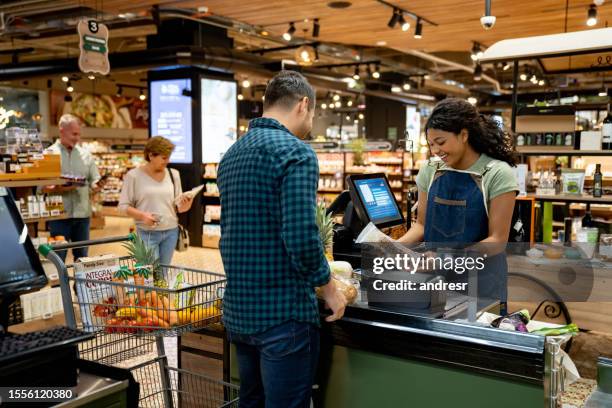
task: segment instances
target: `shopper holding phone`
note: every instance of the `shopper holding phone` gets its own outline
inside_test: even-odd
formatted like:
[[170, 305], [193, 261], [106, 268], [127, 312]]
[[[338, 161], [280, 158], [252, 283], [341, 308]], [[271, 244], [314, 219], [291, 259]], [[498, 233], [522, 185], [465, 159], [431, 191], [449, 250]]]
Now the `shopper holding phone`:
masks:
[[182, 194], [180, 174], [177, 170], [168, 168], [169, 158], [175, 147], [172, 142], [162, 136], [155, 136], [150, 139], [145, 146], [144, 153], [146, 164], [130, 171], [125, 176], [119, 202], [119, 211], [131, 217], [136, 221], [137, 231], [147, 245], [154, 248], [161, 264], [166, 265], [171, 263], [178, 238], [178, 213], [186, 212], [191, 208], [193, 197]]

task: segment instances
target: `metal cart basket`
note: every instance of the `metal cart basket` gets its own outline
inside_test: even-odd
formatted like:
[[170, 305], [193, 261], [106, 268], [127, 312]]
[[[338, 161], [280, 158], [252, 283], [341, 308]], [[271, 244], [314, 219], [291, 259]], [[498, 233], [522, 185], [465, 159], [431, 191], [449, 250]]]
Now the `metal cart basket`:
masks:
[[213, 408], [238, 406], [238, 386], [195, 373], [168, 366], [168, 360], [165, 354], [163, 337], [181, 335], [220, 321], [221, 313], [221, 300], [225, 283], [224, 275], [194, 269], [163, 265], [156, 271], [159, 281], [154, 283], [153, 273], [130, 257], [110, 259], [93, 269], [91, 274], [82, 264], [77, 278], [75, 265], [66, 265], [56, 252], [69, 249], [111, 243], [126, 242], [135, 238], [132, 234], [126, 237], [119, 237], [40, 247], [39, 252], [54, 264], [58, 271], [66, 323], [69, 327], [95, 333], [96, 337], [79, 345], [80, 358], [130, 369], [140, 387], [139, 407], [208, 407]]

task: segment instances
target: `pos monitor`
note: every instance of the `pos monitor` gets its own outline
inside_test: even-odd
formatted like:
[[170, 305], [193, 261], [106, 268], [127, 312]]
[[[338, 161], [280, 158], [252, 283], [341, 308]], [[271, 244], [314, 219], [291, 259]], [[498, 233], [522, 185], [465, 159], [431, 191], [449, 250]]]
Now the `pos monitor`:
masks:
[[27, 229], [22, 219], [12, 195], [5, 187], [0, 187], [0, 226], [0, 261], [0, 304], [9, 302], [21, 293], [44, 287], [48, 282], [38, 255], [29, 237]]
[[355, 210], [358, 216], [364, 224], [371, 222], [375, 224], [377, 228], [383, 228], [401, 225], [404, 223], [404, 217], [396, 201], [385, 174], [381, 173], [376, 173], [372, 174], [352, 175], [347, 177], [347, 182], [352, 202]]

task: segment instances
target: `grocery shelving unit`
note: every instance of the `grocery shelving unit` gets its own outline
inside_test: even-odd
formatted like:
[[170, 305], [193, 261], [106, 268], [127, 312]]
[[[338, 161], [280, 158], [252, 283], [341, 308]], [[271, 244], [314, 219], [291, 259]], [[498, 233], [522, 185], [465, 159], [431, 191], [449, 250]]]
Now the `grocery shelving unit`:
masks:
[[319, 161], [320, 177], [318, 193], [319, 198], [329, 205], [337, 196], [341, 192], [347, 188], [345, 179], [347, 175], [370, 173], [385, 173], [389, 179], [390, 185], [398, 202], [400, 202], [404, 212], [408, 212], [408, 188], [413, 182], [412, 158], [409, 152], [395, 151], [369, 151], [363, 152], [363, 164], [355, 164], [355, 153], [347, 151], [334, 151], [316, 150], [317, 156]]
[[123, 151], [95, 152], [93, 154], [101, 176], [106, 176], [106, 182], [100, 194], [103, 205], [110, 206], [116, 206], [119, 200], [119, 196], [122, 188], [124, 175], [130, 170], [136, 167], [143, 159], [143, 151], [136, 151], [127, 150]]
[[220, 219], [215, 215], [210, 214], [214, 212], [214, 208], [220, 206], [220, 199], [218, 190], [216, 186], [218, 163], [205, 163], [203, 166], [203, 174], [202, 178], [204, 183], [206, 183], [206, 188], [201, 198], [204, 215], [204, 222], [202, 236], [202, 246], [210, 248], [218, 248], [218, 244], [220, 235]]
[[[0, 181], [0, 187], [15, 188], [15, 199], [25, 198], [30, 194], [33, 188], [55, 185], [64, 185], [66, 180], [59, 178], [42, 178], [27, 180], [28, 179], [20, 180], [4, 180]], [[24, 219], [24, 223], [27, 225], [30, 236], [34, 237], [38, 236], [38, 226], [40, 222], [52, 221], [67, 218], [63, 215], [58, 216], [42, 217]]]

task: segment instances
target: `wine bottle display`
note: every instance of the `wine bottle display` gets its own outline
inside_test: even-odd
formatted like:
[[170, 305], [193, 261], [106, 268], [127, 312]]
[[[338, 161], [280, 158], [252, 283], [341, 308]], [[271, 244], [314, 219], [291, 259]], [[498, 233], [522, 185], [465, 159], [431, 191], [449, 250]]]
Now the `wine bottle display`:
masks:
[[610, 111], [610, 104], [608, 104], [607, 115], [603, 120], [602, 129], [602, 150], [612, 150], [612, 115]]
[[595, 171], [593, 181], [594, 179], [593, 190], [593, 196], [596, 197], [601, 197], [603, 192], [603, 176], [601, 170], [601, 164], [596, 164], [596, 169]]

